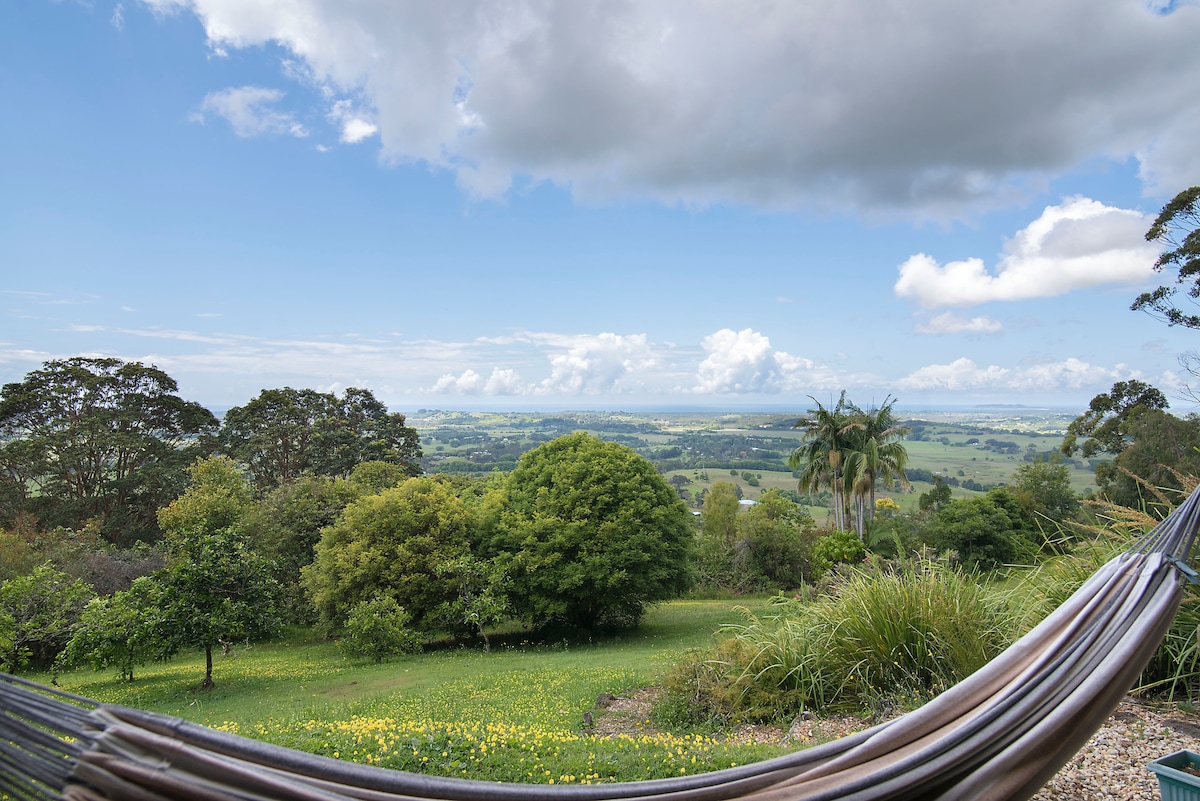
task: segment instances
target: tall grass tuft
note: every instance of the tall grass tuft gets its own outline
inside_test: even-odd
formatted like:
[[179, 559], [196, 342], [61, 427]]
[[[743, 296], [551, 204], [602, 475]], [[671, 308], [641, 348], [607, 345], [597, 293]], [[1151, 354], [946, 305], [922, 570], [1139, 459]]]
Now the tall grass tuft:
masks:
[[983, 587], [976, 577], [939, 564], [922, 561], [897, 572], [851, 570], [832, 594], [808, 602], [781, 599], [772, 613], [759, 615], [743, 612], [743, 622], [725, 628], [733, 637], [705, 660], [694, 656], [677, 666], [667, 682], [664, 703], [672, 707], [678, 720], [690, 705], [693, 720], [720, 719], [726, 721], [784, 719], [803, 711], [824, 712], [915, 706], [966, 676], [995, 656], [1011, 641], [1020, 622], [1010, 613], [1007, 598]]

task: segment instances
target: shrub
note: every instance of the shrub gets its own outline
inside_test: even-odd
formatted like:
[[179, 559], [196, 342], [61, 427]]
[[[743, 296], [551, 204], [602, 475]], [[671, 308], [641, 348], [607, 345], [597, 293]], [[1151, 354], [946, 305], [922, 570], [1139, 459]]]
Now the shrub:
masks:
[[377, 664], [385, 657], [401, 653], [410, 653], [418, 650], [420, 642], [417, 633], [407, 626], [411, 617], [392, 597], [380, 594], [369, 600], [360, 602], [352, 609], [345, 622], [342, 639], [338, 642], [342, 651], [349, 656], [371, 657]]
[[31, 665], [48, 668], [69, 641], [83, 610], [94, 594], [89, 586], [46, 564], [36, 567], [30, 574], [9, 579], [0, 584], [0, 669], [15, 673]]
[[814, 579], [819, 578], [835, 565], [841, 563], [852, 563], [860, 561], [865, 553], [864, 545], [854, 533], [846, 531], [832, 531], [818, 539], [811, 549], [811, 566]]
[[[980, 586], [974, 576], [927, 562], [898, 573], [870, 573], [855, 569], [832, 594], [808, 604], [781, 598], [775, 615], [756, 616], [744, 610], [745, 622], [727, 627], [734, 636], [706, 660], [681, 663], [674, 683], [694, 690], [692, 718], [701, 720], [719, 716], [732, 720], [783, 720], [800, 712], [870, 708], [883, 699], [901, 706], [914, 706], [968, 675], [1008, 646], [1018, 623], [1003, 600]], [[668, 702], [680, 706], [679, 694], [668, 694]]]

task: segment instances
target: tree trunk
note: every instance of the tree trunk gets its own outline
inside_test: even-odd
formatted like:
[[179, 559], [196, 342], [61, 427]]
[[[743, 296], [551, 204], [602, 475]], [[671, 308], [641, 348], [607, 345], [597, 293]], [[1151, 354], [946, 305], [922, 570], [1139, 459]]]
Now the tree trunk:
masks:
[[213, 667], [212, 648], [211, 643], [206, 643], [205, 647], [206, 655], [206, 676], [200, 685], [199, 690], [206, 691], [213, 689], [215, 685], [212, 678]]

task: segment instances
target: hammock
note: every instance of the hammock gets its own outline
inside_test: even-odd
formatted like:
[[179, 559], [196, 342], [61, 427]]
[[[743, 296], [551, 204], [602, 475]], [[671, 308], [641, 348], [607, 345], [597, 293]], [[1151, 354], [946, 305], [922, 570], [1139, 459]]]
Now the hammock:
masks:
[[725, 799], [832, 801], [881, 801], [885, 799], [1027, 799], [1049, 780], [1105, 721], [1149, 661], [1173, 619], [1181, 598], [1181, 577], [1196, 577], [1185, 564], [1200, 520], [1200, 490], [1131, 549], [1107, 563], [1055, 612], [980, 670], [915, 711], [852, 736], [756, 764], [673, 779], [581, 786], [524, 785], [435, 777], [354, 764], [258, 742], [158, 714], [101, 704], [9, 676], [0, 677], [0, 792], [17, 801], [48, 799], [158, 801], [181, 799], [212, 801], [291, 799], [298, 801], [466, 801], [531, 799], [535, 801], [721, 801]]

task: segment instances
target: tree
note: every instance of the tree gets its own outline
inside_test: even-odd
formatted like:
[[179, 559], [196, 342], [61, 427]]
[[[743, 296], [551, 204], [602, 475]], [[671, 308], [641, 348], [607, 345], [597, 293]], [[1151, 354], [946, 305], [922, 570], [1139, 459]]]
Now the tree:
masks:
[[154, 511], [180, 493], [185, 479], [185, 468], [205, 446], [205, 438], [216, 431], [217, 420], [206, 408], [178, 397], [176, 381], [157, 368], [110, 358], [74, 358], [46, 362], [41, 369], [30, 372], [22, 382], [6, 384], [0, 392], [0, 472], [5, 487], [18, 493], [17, 509], [35, 515], [43, 528], [81, 528], [89, 519], [98, 521], [101, 534], [110, 542], [125, 544], [137, 540], [155, 540], [159, 534]]
[[688, 510], [652, 464], [629, 448], [580, 433], [559, 437], [524, 454], [505, 484], [505, 505], [490, 547], [506, 557], [515, 612], [533, 624], [560, 623], [588, 629], [600, 624], [636, 625], [648, 604], [677, 597], [693, 583], [690, 560], [694, 537]]
[[907, 481], [904, 470], [907, 460], [907, 451], [899, 441], [910, 430], [898, 424], [893, 411], [895, 400], [889, 397], [879, 409], [864, 410], [849, 401], [844, 390], [833, 409], [827, 409], [813, 398], [818, 405], [794, 425], [803, 430], [805, 443], [792, 453], [789, 464], [793, 470], [799, 469], [799, 488], [801, 492], [819, 491], [822, 486], [828, 486], [833, 496], [835, 526], [840, 530], [849, 527], [852, 509], [856, 532], [863, 540], [867, 524], [873, 515], [876, 486], [879, 479]]
[[77, 579], [73, 579], [47, 563], [37, 567], [30, 574], [9, 579], [0, 584], [0, 671], [17, 672], [31, 665], [44, 669], [51, 665], [70, 640], [84, 608], [94, 595], [90, 587]]
[[458, 596], [453, 578], [438, 575], [437, 567], [470, 552], [471, 518], [467, 508], [448, 483], [433, 477], [412, 478], [379, 494], [363, 496], [348, 505], [334, 524], [324, 529], [316, 546], [313, 562], [303, 570], [303, 581], [325, 627], [340, 630], [353, 607], [382, 593], [394, 599], [411, 617], [411, 625], [421, 631], [433, 626], [435, 611]]
[[[272, 563], [272, 574], [279, 585], [279, 607], [285, 623], [307, 625], [314, 622], [314, 609], [302, 587], [302, 570], [314, 560], [315, 547], [321, 538], [323, 530], [337, 521], [345, 507], [363, 493], [360, 487], [351, 481], [312, 476], [305, 476], [289, 484], [280, 485], [259, 500], [247, 513], [245, 519], [246, 531], [253, 549]], [[400, 469], [393, 465], [385, 465], [389, 468]]]
[[275, 611], [277, 585], [271, 575], [271, 564], [250, 549], [245, 530], [245, 518], [253, 503], [251, 492], [232, 461], [225, 457], [211, 457], [197, 461], [190, 470], [194, 482], [182, 496], [159, 512], [160, 523], [165, 532], [171, 564], [153, 576], [161, 584], [162, 614], [166, 639], [165, 650], [173, 652], [188, 645], [205, 649], [206, 673], [200, 689], [213, 688], [213, 646], [244, 639], [260, 639], [273, 635], [279, 626]]
[[162, 596], [164, 584], [149, 575], [135, 580], [129, 590], [116, 592], [109, 596], [92, 599], [82, 613], [70, 641], [60, 657], [57, 667], [68, 668], [87, 663], [98, 671], [112, 666], [120, 672], [123, 680], [134, 681], [133, 668], [154, 659], [166, 658], [173, 653], [170, 637], [163, 615], [168, 603]]
[[795, 588], [811, 577], [810, 550], [815, 537], [814, 522], [811, 517], [803, 508], [786, 498], [777, 489], [769, 489], [760, 496], [757, 503], [742, 516], [740, 528], [756, 571], [772, 585], [786, 589]]
[[335, 394], [286, 388], [265, 390], [244, 406], [231, 408], [224, 417], [219, 436], [223, 452], [249, 467], [257, 491], [263, 492], [293, 481], [305, 474], [347, 477], [357, 464], [369, 461], [383, 461], [401, 466], [409, 477], [420, 473], [417, 461], [422, 456], [416, 431], [405, 425], [405, 415], [390, 412], [366, 389], [348, 388], [340, 399]]
[[[1089, 404], [1089, 409], [1070, 423], [1060, 449], [1067, 456], [1072, 456], [1080, 449], [1084, 457], [1091, 457], [1099, 453], [1119, 454], [1130, 441], [1121, 429], [1122, 424], [1135, 410], [1144, 409], [1165, 410], [1169, 404], [1164, 394], [1155, 387], [1137, 380], [1116, 382], [1109, 393], [1095, 396]], [[1080, 447], [1078, 442], [1080, 438], [1087, 438]]]
[[1170, 247], [1159, 256], [1154, 266], [1155, 271], [1173, 270], [1177, 272], [1175, 285], [1163, 285], [1150, 292], [1142, 293], [1132, 304], [1131, 309], [1147, 311], [1163, 320], [1170, 326], [1178, 325], [1200, 330], [1200, 315], [1187, 313], [1178, 307], [1175, 299], [1180, 288], [1187, 287], [1186, 293], [1193, 302], [1200, 297], [1200, 186], [1194, 186], [1182, 191], [1165, 205], [1146, 235], [1146, 241], [1161, 243]]
[[469, 554], [464, 554], [456, 559], [441, 564], [436, 569], [437, 575], [451, 578], [457, 589], [457, 597], [444, 603], [438, 614], [439, 618], [453, 629], [465, 626], [483, 639], [485, 652], [490, 652], [490, 640], [486, 632], [486, 627], [500, 622], [508, 616], [510, 605], [508, 594], [510, 583], [507, 575], [496, 561], [483, 561]]
[[897, 480], [907, 486], [907, 478], [904, 470], [907, 463], [907, 450], [899, 441], [911, 430], [898, 423], [893, 411], [895, 399], [888, 397], [879, 409], [863, 410], [851, 403], [850, 453], [845, 470], [855, 514], [856, 530], [861, 540], [866, 538], [866, 527], [874, 513], [877, 481], [882, 478], [890, 483]]
[[930, 510], [937, 512], [951, 501], [952, 495], [952, 489], [941, 476], [935, 474], [932, 478], [933, 487], [929, 491], [922, 493], [918, 500], [919, 507], [922, 512]]
[[703, 535], [731, 547], [737, 537], [737, 516], [739, 509], [739, 500], [734, 483], [723, 481], [718, 481], [713, 483], [705, 497], [701, 513], [702, 529]]
[[376, 663], [381, 663], [384, 657], [400, 653], [412, 653], [420, 648], [419, 634], [408, 626], [410, 616], [392, 597], [380, 592], [369, 600], [360, 601], [348, 614], [339, 644], [344, 653], [351, 656], [364, 656], [373, 658]]
[[1172, 507], [1177, 499], [1172, 496], [1182, 491], [1185, 483], [1180, 476], [1200, 476], [1200, 417], [1193, 415], [1179, 418], [1159, 409], [1141, 407], [1131, 411], [1120, 426], [1120, 435], [1128, 443], [1111, 463], [1099, 463], [1096, 468], [1096, 481], [1101, 493], [1114, 503], [1133, 508], [1152, 507], [1164, 511]]
[[1059, 454], [1054, 459], [1037, 461], [1018, 467], [1013, 476], [1013, 493], [1031, 513], [1056, 523], [1072, 518], [1080, 508], [1079, 500], [1070, 485], [1070, 470]]
[[828, 487], [832, 495], [834, 525], [839, 531], [848, 528], [848, 510], [844, 463], [850, 444], [850, 435], [852, 428], [851, 407], [843, 390], [834, 408], [827, 409], [818, 401], [810, 396], [817, 406], [797, 421], [794, 427], [804, 431], [804, 444], [792, 452], [788, 464], [793, 471], [799, 470], [799, 490], [803, 493], [819, 492], [822, 487]]
[[1002, 486], [980, 497], [953, 500], [939, 510], [926, 530], [925, 535], [930, 545], [944, 551], [957, 551], [960, 562], [972, 568], [990, 569], [1031, 560], [1037, 552], [1036, 539], [1036, 525], [1015, 497]]

